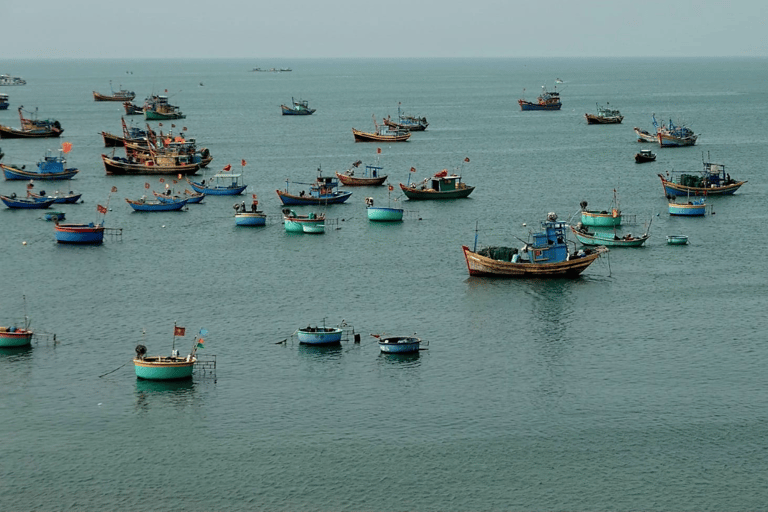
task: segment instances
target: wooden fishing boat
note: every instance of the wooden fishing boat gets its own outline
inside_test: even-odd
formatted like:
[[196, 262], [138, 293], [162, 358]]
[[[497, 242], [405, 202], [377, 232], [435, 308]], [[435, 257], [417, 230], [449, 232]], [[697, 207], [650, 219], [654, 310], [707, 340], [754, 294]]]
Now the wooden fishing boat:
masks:
[[112, 157], [103, 154], [101, 155], [107, 175], [187, 175], [196, 174], [200, 168], [200, 163], [195, 163], [190, 161], [191, 159], [185, 156], [170, 156], [158, 155], [140, 162], [132, 158]]
[[178, 134], [177, 136], [160, 134], [160, 140], [157, 139], [156, 134], [153, 132], [148, 134], [146, 139], [138, 142], [130, 141], [126, 140], [125, 144], [126, 156], [140, 162], [153, 158], [155, 155], [167, 158], [182, 158], [189, 162], [199, 164], [202, 169], [212, 162], [213, 158], [208, 148], [198, 148], [195, 138], [186, 139]]
[[303, 190], [298, 194], [293, 194], [288, 191], [288, 187], [290, 182], [286, 179], [286, 188], [284, 191], [276, 190], [278, 196], [283, 205], [323, 205], [344, 203], [352, 194], [352, 192], [338, 191], [339, 178], [328, 176], [323, 176], [321, 169], [318, 169], [318, 175], [314, 183], [293, 182], [294, 184], [309, 185], [309, 194]]
[[187, 202], [186, 199], [165, 201], [155, 200], [148, 200], [143, 195], [140, 199], [136, 200], [125, 199], [134, 211], [145, 212], [174, 211], [180, 211], [186, 206]]
[[658, 125], [654, 114], [653, 119], [653, 123], [657, 130], [657, 139], [660, 147], [673, 147], [692, 146], [696, 143], [698, 136], [690, 129], [683, 125], [678, 126], [670, 119], [667, 125]]
[[24, 118], [23, 106], [19, 106], [18, 111], [21, 123], [21, 129], [16, 129], [8, 126], [0, 125], [0, 138], [37, 138], [60, 137], [64, 130], [58, 120], [37, 120], [36, 115], [37, 109], [31, 118]]
[[318, 214], [313, 212], [306, 215], [297, 215], [296, 212], [285, 207], [282, 211], [284, 220], [284, 227], [286, 232], [319, 234], [324, 232], [325, 213]]
[[575, 236], [582, 245], [591, 246], [624, 247], [641, 247], [650, 236], [646, 231], [641, 237], [636, 237], [629, 233], [620, 236], [614, 232], [588, 231], [587, 228], [580, 223], [575, 226], [571, 226], [571, 230]]
[[115, 135], [108, 132], [101, 131], [105, 147], [124, 147], [127, 143], [131, 143], [145, 147], [149, 146], [149, 137], [153, 136], [157, 137], [159, 135], [147, 126], [147, 130], [137, 127], [127, 125], [124, 118], [121, 117], [122, 129], [122, 136]]
[[398, 115], [397, 120], [392, 120], [389, 115], [383, 119], [384, 124], [392, 128], [410, 131], [425, 131], [429, 124], [425, 117], [409, 116], [401, 112], [401, 104], [399, 101], [398, 106]]
[[25, 165], [12, 165], [0, 164], [6, 180], [68, 180], [74, 177], [80, 171], [76, 168], [66, 168], [66, 160], [63, 154], [62, 149], [57, 156], [48, 150], [42, 159], [36, 164], [37, 170], [27, 170]]
[[108, 95], [99, 93], [97, 91], [93, 91], [94, 101], [123, 102], [129, 102], [135, 98], [135, 93], [124, 89], [120, 89], [117, 91], [112, 90], [112, 82], [110, 81], [111, 94]]
[[307, 100], [295, 100], [292, 96], [292, 106], [281, 105], [282, 115], [309, 115], [313, 114], [317, 110], [309, 108]]
[[229, 172], [228, 167], [231, 169], [230, 165], [224, 167], [224, 172], [215, 174], [206, 182], [205, 178], [200, 182], [194, 182], [188, 179], [186, 180], [194, 190], [199, 193], [203, 193], [209, 195], [240, 195], [246, 190], [247, 186], [243, 182], [243, 175]]
[[658, 138], [655, 133], [651, 133], [645, 130], [642, 130], [636, 127], [635, 126], [634, 130], [636, 134], [638, 142], [658, 142]]
[[352, 128], [352, 130], [355, 142], [405, 142], [410, 138], [411, 134], [409, 130], [395, 129], [393, 130], [389, 127], [385, 125], [378, 125], [374, 116], [373, 120], [375, 129], [374, 132], [366, 132]]
[[651, 162], [656, 160], [656, 154], [652, 153], [650, 149], [643, 149], [636, 153], [634, 158], [636, 163], [642, 163]]
[[520, 99], [518, 101], [522, 111], [541, 110], [560, 110], [562, 105], [559, 92], [557, 92], [556, 85], [553, 91], [547, 91], [546, 86], [542, 86], [542, 92], [535, 103]]
[[462, 177], [456, 174], [448, 175], [447, 170], [444, 169], [430, 178], [426, 178], [421, 182], [405, 185], [400, 182], [399, 186], [408, 199], [415, 200], [434, 200], [464, 198], [470, 195], [475, 188], [474, 186], [468, 186], [461, 181]]
[[167, 120], [182, 119], [186, 117], [180, 110], [178, 106], [169, 104], [167, 96], [161, 95], [151, 95], [145, 102], [143, 109], [145, 120]]
[[16, 196], [15, 192], [9, 196], [0, 195], [0, 199], [9, 209], [47, 209], [54, 203], [54, 199], [40, 199], [40, 200], [28, 197], [21, 198]]
[[[390, 199], [390, 205], [387, 207], [380, 207], [374, 206], [374, 199], [370, 197], [365, 198], [367, 216], [370, 221], [383, 222], [399, 222], [403, 220], [404, 209], [400, 208], [391, 208], [391, 196]], [[390, 184], [390, 194], [392, 188]]]
[[691, 196], [714, 195], [732, 195], [747, 181], [737, 181], [732, 179], [729, 173], [727, 173], [724, 165], [710, 162], [703, 162], [704, 168], [700, 175], [671, 172], [667, 171], [667, 176], [659, 174], [666, 196]]
[[0, 93], [0, 110], [7, 110], [10, 104], [9, 102], [9, 98], [8, 94], [2, 93]]
[[688, 244], [688, 235], [666, 235], [667, 244], [672, 245], [684, 245]]
[[382, 337], [374, 336], [379, 338], [377, 342], [381, 352], [391, 354], [410, 354], [415, 352], [419, 352], [422, 341], [421, 339], [415, 336], [394, 336]]
[[86, 224], [64, 224], [57, 222], [54, 227], [56, 240], [58, 243], [65, 244], [92, 245], [100, 245], [103, 241], [105, 227], [103, 222], [96, 224], [92, 223]]
[[[180, 356], [179, 351], [175, 349], [176, 336], [185, 336], [185, 328], [174, 326], [174, 335], [171, 356], [146, 356], [147, 350], [143, 344], [138, 344], [135, 350], [136, 356], [133, 360], [136, 377], [140, 379], [167, 381], [171, 380], [190, 379], [193, 373], [194, 366], [197, 361], [196, 350], [203, 347], [204, 341], [201, 337], [195, 337], [192, 351], [186, 356]], [[201, 328], [200, 336], [208, 332], [202, 329]]]
[[24, 327], [8, 326], [0, 326], [0, 348], [11, 348], [24, 347], [30, 345], [34, 332], [28, 328], [28, 320], [27, 320]]
[[677, 216], [704, 216], [706, 213], [706, 205], [704, 197], [699, 197], [691, 198], [685, 203], [678, 203], [674, 202], [674, 196], [670, 196], [670, 200], [668, 204], [668, 210], [670, 215]]
[[599, 246], [592, 249], [582, 249], [569, 253], [567, 245], [567, 234], [568, 224], [557, 221], [557, 214], [549, 213], [546, 221], [542, 221], [542, 231], [531, 234], [530, 241], [520, 249], [508, 247], [487, 247], [477, 251], [462, 245], [462, 247], [470, 276], [525, 277], [550, 278], [569, 277], [577, 277], [602, 254], [608, 251], [607, 247]]
[[601, 107], [598, 103], [597, 108], [597, 114], [592, 114], [586, 113], [585, 116], [588, 124], [619, 124], [624, 119], [619, 110], [610, 109], [606, 107]]
[[388, 176], [382, 173], [383, 167], [375, 165], [366, 165], [363, 171], [356, 175], [356, 170], [362, 162], [359, 160], [352, 164], [352, 167], [343, 173], [335, 173], [340, 182], [345, 186], [380, 186], [386, 181]]
[[304, 328], [297, 329], [296, 334], [300, 344], [317, 345], [340, 344], [343, 331], [341, 328], [333, 327], [316, 327], [308, 326]]
[[130, 100], [123, 103], [126, 115], [143, 115], [144, 112], [143, 107], [133, 104]]

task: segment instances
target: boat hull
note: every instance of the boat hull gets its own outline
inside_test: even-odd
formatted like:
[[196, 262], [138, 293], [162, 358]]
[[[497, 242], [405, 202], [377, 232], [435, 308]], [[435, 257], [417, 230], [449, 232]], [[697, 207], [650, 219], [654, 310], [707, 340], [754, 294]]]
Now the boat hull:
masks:
[[183, 119], [187, 117], [184, 114], [180, 113], [163, 113], [150, 110], [144, 110], [145, 120], [160, 120], [158, 121], [166, 120]]
[[29, 130], [21, 130], [6, 126], [0, 125], [0, 139], [5, 138], [7, 139], [12, 138], [53, 138], [60, 137], [64, 130], [62, 129], [51, 129]]
[[694, 135], [689, 137], [677, 137], [659, 132], [658, 136], [658, 140], [660, 147], [675, 147], [694, 146], [697, 140], [698, 135]]
[[0, 331], [0, 348], [7, 348], [24, 347], [30, 345], [33, 334], [34, 332], [23, 329], [19, 329], [14, 332], [8, 332], [7, 329], [4, 331]]
[[732, 195], [747, 181], [739, 181], [728, 185], [716, 187], [693, 187], [681, 185], [665, 179], [663, 175], [659, 174], [666, 196], [701, 196], [724, 195]]
[[6, 196], [0, 196], [0, 200], [9, 208], [14, 209], [47, 209], [54, 203], [54, 199], [38, 200], [23, 198], [17, 199]]
[[651, 162], [656, 160], [656, 155], [654, 154], [649, 155], [651, 156], [640, 154], [642, 153], [637, 153], [635, 156], [635, 162], [638, 163], [644, 163]]
[[584, 114], [588, 124], [620, 124], [623, 119], [623, 116], [599, 116], [591, 114]]
[[560, 110], [562, 105], [561, 103], [547, 104], [543, 104], [533, 103], [522, 100], [517, 100], [520, 106], [522, 111], [531, 111], [538, 110], [551, 111]]
[[361, 130], [352, 129], [355, 142], [407, 142], [411, 135], [410, 132], [398, 135], [380, 135], [376, 133], [359, 131]]
[[591, 246], [624, 247], [639, 247], [643, 245], [650, 236], [646, 234], [640, 237], [635, 237], [628, 239], [623, 237], [619, 238], [612, 232], [600, 233], [601, 232], [587, 233], [583, 233], [572, 227], [571, 228], [572, 232], [582, 245]]
[[435, 200], [452, 199], [465, 198], [469, 196], [475, 188], [474, 186], [466, 186], [468, 187], [448, 191], [422, 190], [416, 189], [400, 184], [401, 189], [408, 199], [413, 200]]
[[[324, 218], [306, 219], [308, 218], [284, 218], [284, 227], [286, 232], [303, 233], [319, 233], [324, 232]], [[309, 226], [311, 227], [304, 227]]]
[[284, 191], [276, 190], [278, 196], [283, 205], [316, 205], [339, 204], [344, 203], [352, 194], [352, 192], [340, 192], [329, 195], [323, 195], [319, 196], [307, 195], [301, 196], [288, 193]]
[[370, 221], [383, 222], [399, 222], [403, 220], [403, 216], [404, 210], [395, 208], [373, 207], [367, 207], [367, 216]]
[[638, 142], [658, 142], [658, 138], [656, 134], [652, 134], [644, 130], [638, 129], [640, 128], [635, 127], [634, 130], [636, 134]]
[[71, 244], [98, 245], [103, 243], [104, 229], [103, 225], [83, 224], [57, 224], [55, 226], [55, 234], [57, 242], [63, 244]]
[[301, 329], [297, 330], [297, 338], [301, 344], [316, 345], [320, 345], [339, 344], [343, 333], [342, 329], [336, 328], [318, 328], [315, 330], [310, 331]]
[[386, 175], [378, 177], [356, 177], [337, 172], [335, 174], [341, 183], [346, 186], [380, 186], [385, 182], [388, 176]]
[[200, 163], [181, 164], [169, 166], [159, 165], [147, 165], [147, 163], [128, 163], [109, 158], [106, 154], [101, 156], [104, 163], [105, 169], [107, 175], [190, 175], [196, 174], [200, 168]]
[[169, 357], [154, 357], [137, 358], [133, 359], [135, 371], [137, 378], [148, 380], [173, 380], [188, 379], [192, 377], [193, 370], [196, 360], [193, 356], [188, 362], [185, 358]]
[[293, 109], [285, 105], [281, 105], [282, 115], [294, 115], [299, 116], [310, 115], [314, 113], [317, 109]]
[[135, 93], [125, 94], [103, 95], [93, 90], [94, 101], [117, 102], [124, 102], [133, 100], [135, 97]]
[[46, 172], [40, 172], [30, 171], [2, 164], [0, 164], [0, 168], [2, 168], [4, 176], [6, 180], [68, 180], [73, 178], [80, 170], [73, 168], [67, 169], [61, 172], [54, 172], [50, 173]]
[[467, 246], [462, 246], [467, 266], [470, 276], [491, 276], [509, 278], [558, 278], [565, 277], [570, 278], [577, 277], [603, 253], [609, 250], [604, 247], [598, 247], [582, 257], [568, 260], [563, 262], [538, 264], [505, 262], [486, 257], [471, 251]]
[[185, 199], [166, 202], [156, 201], [148, 202], [150, 201], [133, 201], [126, 198], [126, 201], [134, 211], [143, 212], [153, 212], [176, 211], [182, 210], [186, 205], [187, 201]]
[[381, 352], [393, 354], [404, 354], [418, 352], [420, 348], [421, 339], [414, 337], [389, 337], [380, 339], [378, 343]]
[[239, 185], [227, 187], [220, 187], [208, 188], [201, 184], [188, 180], [189, 184], [196, 192], [208, 195], [239, 195], [243, 193], [247, 187], [247, 185]]
[[667, 244], [672, 245], [684, 245], [688, 244], [688, 236], [684, 235], [668, 235], [666, 238]]
[[238, 226], [266, 226], [266, 214], [259, 212], [246, 212], [244, 213], [239, 213], [235, 214], [235, 224]]
[[615, 212], [606, 212], [606, 213], [594, 211], [582, 211], [581, 216], [582, 225], [594, 227], [613, 227], [620, 226], [622, 220], [621, 213], [617, 211]]
[[706, 212], [706, 204], [683, 204], [669, 203], [668, 208], [669, 214], [675, 216], [704, 216]]

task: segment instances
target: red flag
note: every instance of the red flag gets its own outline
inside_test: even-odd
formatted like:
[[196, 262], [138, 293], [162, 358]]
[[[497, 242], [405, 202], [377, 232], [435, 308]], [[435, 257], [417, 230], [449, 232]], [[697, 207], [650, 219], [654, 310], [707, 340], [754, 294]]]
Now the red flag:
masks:
[[164, 92], [167, 93], [168, 91], [166, 88]]
[[145, 189], [149, 189], [150, 188], [150, 184], [149, 183], [145, 183]]
[[112, 193], [116, 193], [118, 190], [116, 186], [113, 186], [111, 190]]
[[97, 211], [102, 214], [106, 214], [107, 212], [107, 208], [101, 205], [97, 205]]
[[183, 127], [183, 131], [187, 131], [187, 127]]
[[410, 172], [416, 172], [416, 171], [415, 167], [411, 167], [410, 170]]
[[247, 162], [243, 159], [241, 161], [241, 166], [244, 166], [242, 167], [246, 166]]
[[185, 336], [185, 329], [184, 327], [174, 326], [174, 336]]
[[377, 148], [377, 154], [380, 154], [381, 152], [381, 148]]
[[66, 142], [62, 143], [62, 149], [65, 154], [70, 152], [72, 148], [72, 144], [69, 142]]
[[160, 178], [159, 181], [160, 183], [164, 183], [165, 182], [164, 178]]
[[470, 162], [470, 161], [469, 157], [467, 157], [463, 160], [466, 162]]
[[389, 188], [389, 191], [393, 191], [394, 189], [394, 187], [390, 184], [388, 188]]
[[228, 164], [223, 168], [224, 171], [228, 171], [231, 170], [231, 166], [232, 165]]

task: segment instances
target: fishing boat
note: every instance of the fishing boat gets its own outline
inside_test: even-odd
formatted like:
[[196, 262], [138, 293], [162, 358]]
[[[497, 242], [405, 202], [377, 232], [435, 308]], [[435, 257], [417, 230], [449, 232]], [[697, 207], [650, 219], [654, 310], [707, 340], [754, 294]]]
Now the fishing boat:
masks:
[[674, 196], [669, 196], [668, 209], [670, 215], [677, 216], [704, 216], [706, 213], [706, 209], [707, 205], [704, 197], [698, 197], [688, 198], [687, 203], [676, 203]]
[[634, 158], [636, 163], [642, 163], [651, 162], [656, 160], [656, 155], [648, 149], [642, 149], [637, 153], [636, 153]]
[[58, 222], [54, 225], [56, 241], [61, 244], [96, 245], [102, 244], [105, 230], [103, 221], [99, 223], [79, 224], [63, 224]]
[[178, 106], [172, 105], [168, 102], [168, 97], [163, 95], [151, 95], [145, 102], [143, 109], [145, 120], [167, 120], [182, 119], [186, 117], [180, 110]]
[[373, 120], [374, 124], [374, 132], [366, 132], [352, 128], [352, 130], [355, 142], [404, 142], [408, 140], [411, 135], [410, 131], [396, 128], [392, 129], [386, 125], [378, 125], [374, 116]]
[[161, 194], [153, 191], [153, 195], [161, 202], [171, 202], [181, 200], [186, 200], [188, 204], [197, 204], [202, 202], [205, 197], [205, 193], [201, 193], [186, 189], [180, 194], [175, 194], [168, 190], [167, 189], [165, 194]]
[[688, 245], [688, 235], [666, 235], [667, 245]]
[[28, 319], [25, 319], [24, 327], [8, 326], [0, 326], [0, 348], [10, 348], [25, 347], [31, 344], [31, 340], [35, 332], [29, 329]]
[[128, 143], [138, 144], [144, 146], [149, 146], [149, 137], [153, 136], [157, 137], [158, 134], [148, 126], [146, 130], [139, 127], [127, 125], [124, 118], [121, 117], [122, 129], [122, 136], [116, 135], [103, 131], [101, 132], [104, 142], [104, 147], [124, 147]]
[[335, 172], [335, 174], [343, 186], [377, 186], [381, 185], [386, 181], [388, 176], [382, 173], [383, 167], [376, 165], [366, 165], [364, 169], [360, 172], [359, 167], [362, 163], [360, 160], [356, 160], [348, 170], [343, 173]]
[[636, 127], [635, 126], [634, 130], [636, 134], [638, 142], [657, 142], [658, 138], [655, 133], [651, 133], [645, 130], [642, 130]]
[[429, 124], [425, 117], [409, 116], [401, 112], [401, 104], [399, 101], [398, 106], [398, 115], [397, 120], [392, 120], [389, 115], [383, 119], [384, 124], [392, 128], [410, 131], [425, 131]]
[[587, 246], [627, 247], [639, 247], [643, 245], [650, 236], [647, 232], [638, 237], [634, 236], [630, 233], [620, 235], [613, 231], [590, 231], [582, 223], [578, 223], [575, 227], [571, 226], [572, 232], [581, 244]]
[[523, 99], [519, 99], [518, 102], [522, 111], [539, 110], [560, 110], [562, 105], [559, 92], [557, 92], [556, 85], [553, 91], [547, 91], [546, 86], [542, 86], [542, 91], [536, 102], [529, 102]]
[[422, 341], [421, 339], [415, 336], [394, 336], [380, 337], [376, 335], [373, 336], [379, 339], [377, 342], [381, 352], [391, 354], [408, 354], [416, 352], [419, 352]]
[[310, 186], [308, 194], [304, 189], [298, 194], [290, 193], [288, 190], [290, 181], [286, 180], [286, 186], [285, 190], [275, 190], [278, 196], [283, 205], [323, 205], [344, 203], [352, 194], [352, 192], [342, 191], [338, 190], [339, 182], [338, 178], [330, 176], [323, 176], [321, 169], [318, 169], [318, 175], [314, 183], [292, 182], [295, 184]]
[[[80, 171], [76, 168], [66, 168], [66, 160], [64, 156], [65, 150], [61, 149], [58, 154], [54, 154], [49, 150], [40, 161], [36, 164], [37, 170], [27, 170], [25, 165], [0, 164], [6, 180], [68, 180], [74, 177]], [[66, 148], [71, 148], [71, 145], [67, 145]]]
[[143, 115], [144, 111], [142, 106], [135, 105], [131, 101], [127, 101], [123, 103], [126, 115]]
[[246, 190], [247, 186], [243, 182], [243, 174], [230, 173], [231, 165], [228, 165], [223, 168], [223, 172], [215, 174], [206, 181], [204, 178], [201, 182], [194, 182], [187, 178], [187, 181], [196, 192], [211, 195], [240, 195]]
[[2, 93], [0, 93], [0, 110], [7, 110], [10, 104], [9, 102], [9, 98], [8, 94]]
[[235, 224], [238, 226], [265, 226], [267, 215], [262, 211], [258, 209], [258, 201], [256, 195], [253, 193], [250, 211], [247, 210], [244, 200], [240, 205], [236, 203], [233, 207], [235, 210]]
[[322, 213], [318, 214], [313, 212], [306, 215], [297, 215], [295, 211], [285, 208], [282, 210], [284, 221], [284, 227], [286, 232], [299, 233], [321, 234], [325, 232], [325, 214]]
[[0, 74], [0, 86], [17, 86], [26, 85], [26, 81], [20, 77], [14, 77], [7, 74]]
[[317, 110], [309, 108], [307, 100], [295, 100], [292, 96], [292, 106], [281, 105], [282, 115], [309, 115], [313, 114]]
[[112, 90], [112, 82], [110, 81], [111, 94], [108, 95], [93, 91], [94, 101], [121, 102], [129, 102], [135, 98], [135, 93], [124, 89], [120, 89], [117, 91]]
[[[147, 350], [144, 344], [136, 345], [136, 356], [133, 360], [136, 377], [140, 379], [166, 381], [171, 380], [188, 379], [192, 377], [194, 365], [197, 361], [196, 350], [203, 347], [204, 341], [201, 337], [195, 337], [192, 350], [187, 356], [180, 356], [179, 351], [175, 349], [176, 336], [185, 336], [185, 329], [174, 324], [174, 333], [171, 356], [146, 356]], [[208, 332], [201, 328], [200, 336]]]
[[[391, 208], [391, 196], [390, 199], [389, 207], [374, 206], [374, 199], [368, 196], [365, 200], [367, 216], [370, 221], [383, 222], [399, 222], [403, 220], [404, 209], [400, 208]], [[390, 194], [393, 187], [390, 184]]]
[[45, 212], [44, 215], [45, 220], [50, 221], [59, 222], [65, 219], [66, 216], [64, 212], [52, 211], [48, 212]]
[[341, 341], [343, 329], [336, 327], [318, 327], [306, 326], [308, 327], [297, 329], [296, 334], [300, 344], [315, 345], [322, 345], [339, 344]]
[[597, 115], [586, 113], [585, 116], [588, 124], [619, 124], [624, 119], [619, 110], [602, 107], [597, 103]]
[[660, 147], [673, 147], [692, 146], [696, 143], [698, 136], [690, 129], [682, 125], [678, 126], [670, 119], [667, 125], [658, 125], [654, 114], [653, 119], [653, 123], [657, 130], [657, 139]]
[[175, 211], [181, 211], [186, 205], [188, 200], [184, 199], [179, 200], [173, 199], [168, 201], [152, 200], [147, 200], [145, 195], [137, 200], [125, 199], [134, 211], [143, 212]]
[[21, 123], [21, 129], [0, 125], [0, 138], [33, 138], [60, 137], [64, 130], [58, 120], [46, 119], [48, 120], [37, 120], [37, 108], [30, 118], [24, 118], [23, 106], [19, 106], [18, 111]]
[[734, 194], [746, 181], [737, 181], [732, 179], [729, 173], [727, 173], [724, 165], [710, 162], [703, 162], [704, 169], [699, 175], [671, 172], [667, 171], [667, 176], [658, 173], [664, 189], [665, 195], [670, 196], [730, 195]]
[[186, 139], [180, 135], [165, 134], [159, 133], [159, 137], [149, 129], [146, 139], [139, 141], [125, 141], [125, 150], [128, 157], [140, 162], [151, 159], [156, 156], [163, 157], [167, 159], [179, 158], [187, 162], [199, 164], [201, 168], [205, 168], [214, 159], [207, 148], [198, 148], [195, 137]]
[[620, 226], [622, 221], [622, 213], [619, 207], [616, 190], [614, 188], [614, 195], [610, 210], [588, 210], [588, 205], [587, 201], [580, 202], [581, 222], [584, 226], [596, 227], [613, 227]]
[[45, 200], [52, 199], [54, 204], [76, 204], [82, 198], [82, 193], [74, 193], [73, 191], [65, 192], [55, 191], [53, 195], [46, 195], [46, 193], [43, 189], [36, 193], [31, 191], [28, 185], [28, 197], [38, 200]]
[[468, 186], [462, 182], [461, 176], [454, 174], [449, 175], [445, 168], [430, 178], [426, 178], [420, 182], [405, 185], [400, 182], [399, 186], [408, 199], [413, 200], [434, 200], [464, 198], [470, 195], [475, 188], [474, 186]]
[[585, 248], [569, 253], [567, 236], [568, 224], [557, 220], [557, 216], [554, 212], [547, 214], [547, 219], [542, 222], [542, 232], [531, 233], [528, 241], [521, 249], [497, 246], [484, 248], [478, 251], [462, 246], [467, 266], [470, 276], [527, 277], [548, 278], [577, 277], [602, 254], [608, 251], [606, 246], [598, 246], [593, 249]]
[[177, 155], [153, 154], [148, 158], [140, 160], [130, 157], [125, 158], [101, 154], [107, 175], [176, 175], [180, 174], [185, 175], [196, 174], [201, 166], [199, 162], [193, 162], [191, 158], [185, 155]]
[[54, 199], [40, 199], [40, 200], [28, 197], [16, 197], [16, 193], [12, 193], [10, 196], [0, 195], [0, 199], [9, 209], [47, 209], [54, 203]]

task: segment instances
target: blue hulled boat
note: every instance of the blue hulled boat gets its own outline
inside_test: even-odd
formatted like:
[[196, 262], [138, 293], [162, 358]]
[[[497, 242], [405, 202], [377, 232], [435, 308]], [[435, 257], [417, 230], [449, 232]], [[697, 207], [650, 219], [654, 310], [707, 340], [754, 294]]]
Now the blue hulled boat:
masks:
[[0, 199], [8, 208], [15, 209], [47, 209], [54, 203], [54, 199], [40, 199], [40, 200], [29, 197], [19, 198], [15, 193], [8, 196], [0, 195]]
[[[194, 182], [187, 178], [188, 183], [196, 192], [211, 195], [239, 195], [243, 193], [247, 187], [243, 182], [243, 175], [227, 172], [214, 174], [207, 182], [204, 178], [201, 182]], [[225, 171], [229, 171], [225, 166]]]
[[282, 115], [310, 115], [314, 113], [317, 109], [312, 109], [308, 107], [308, 100], [295, 100], [292, 96], [292, 106], [281, 105]]
[[560, 100], [560, 96], [555, 87], [554, 91], [547, 91], [546, 86], [542, 86], [542, 92], [535, 103], [520, 99], [518, 101], [522, 111], [539, 110], [560, 110], [562, 105]]
[[679, 216], [704, 216], [706, 213], [706, 205], [704, 197], [698, 197], [689, 199], [687, 203], [675, 203], [673, 197], [668, 204], [668, 210], [670, 215]]
[[59, 155], [53, 155], [50, 151], [46, 153], [43, 159], [38, 162], [36, 171], [28, 170], [24, 166], [0, 164], [6, 180], [67, 180], [72, 178], [79, 172], [77, 168], [66, 168], [66, 160], [63, 155], [63, 150], [59, 150]]
[[57, 243], [66, 244], [97, 245], [103, 243], [104, 231], [104, 224], [103, 222], [96, 224], [92, 223], [86, 224], [62, 224], [57, 221], [54, 227], [56, 239]]
[[183, 209], [187, 203], [187, 199], [176, 199], [166, 202], [157, 200], [153, 201], [147, 201], [145, 197], [143, 197], [135, 201], [127, 198], [125, 199], [134, 211], [147, 212], [170, 211], [178, 211]]
[[318, 205], [337, 204], [345, 202], [352, 194], [352, 192], [343, 192], [338, 190], [339, 182], [339, 178], [328, 176], [322, 176], [321, 170], [318, 168], [318, 177], [314, 183], [307, 183], [293, 182], [297, 184], [309, 185], [310, 189], [308, 194], [303, 190], [298, 194], [292, 194], [288, 192], [288, 185], [290, 182], [286, 179], [286, 188], [284, 191], [276, 190], [277, 195], [284, 205]]
[[659, 174], [666, 196], [732, 195], [747, 181], [737, 181], [732, 179], [729, 173], [727, 173], [724, 165], [710, 162], [703, 162], [704, 168], [700, 175], [673, 172], [666, 175]]

